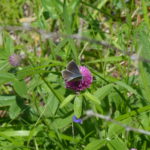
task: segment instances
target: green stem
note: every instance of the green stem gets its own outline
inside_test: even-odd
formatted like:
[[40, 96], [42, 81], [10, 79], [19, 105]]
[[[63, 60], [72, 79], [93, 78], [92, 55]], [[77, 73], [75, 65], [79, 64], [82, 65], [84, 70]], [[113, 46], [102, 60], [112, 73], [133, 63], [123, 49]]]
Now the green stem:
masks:
[[41, 79], [42, 79], [51, 91], [57, 98], [59, 101], [60, 102], [64, 101], [63, 100], [63, 98], [57, 94], [55, 90], [52, 88], [51, 84], [46, 81], [44, 77], [42, 77], [41, 73], [40, 75]]
[[[50, 90], [57, 98], [59, 101], [60, 102], [64, 101], [63, 100], [63, 98], [57, 94], [55, 90], [53, 89], [49, 81], [49, 84], [44, 77], [39, 73], [39, 74], [41, 78]], [[33, 67], [35, 67], [35, 66], [30, 59], [29, 60]]]

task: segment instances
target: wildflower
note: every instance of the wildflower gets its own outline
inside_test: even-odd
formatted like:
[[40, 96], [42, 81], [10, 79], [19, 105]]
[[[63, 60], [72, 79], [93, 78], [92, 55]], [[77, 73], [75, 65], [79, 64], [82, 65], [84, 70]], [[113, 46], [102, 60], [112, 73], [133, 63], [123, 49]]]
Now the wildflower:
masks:
[[83, 123], [82, 119], [78, 118], [75, 116], [72, 117], [73, 122], [82, 124]]
[[9, 62], [12, 66], [16, 67], [20, 65], [21, 61], [21, 59], [20, 55], [14, 54], [9, 57]]
[[81, 80], [73, 81], [75, 80], [71, 81], [67, 81], [66, 83], [66, 87], [75, 91], [81, 91], [87, 89], [85, 88], [89, 88], [93, 80], [93, 78], [90, 71], [89, 70], [89, 69], [84, 66], [80, 66], [79, 69], [82, 76], [82, 79]]
[[136, 148], [132, 148], [129, 150], [138, 150]]

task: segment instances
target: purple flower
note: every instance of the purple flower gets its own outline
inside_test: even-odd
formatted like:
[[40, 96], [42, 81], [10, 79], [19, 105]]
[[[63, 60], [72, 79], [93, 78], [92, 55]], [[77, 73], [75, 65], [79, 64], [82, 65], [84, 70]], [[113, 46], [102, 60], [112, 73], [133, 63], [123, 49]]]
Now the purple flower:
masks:
[[138, 150], [136, 148], [132, 148], [129, 150]]
[[12, 66], [16, 67], [20, 65], [21, 61], [21, 59], [20, 55], [14, 54], [9, 57], [9, 62]]
[[79, 69], [82, 75], [82, 80], [76, 81], [72, 81], [66, 82], [66, 87], [75, 91], [81, 91], [87, 89], [85, 88], [89, 88], [93, 80], [93, 78], [90, 71], [89, 70], [89, 69], [84, 66], [80, 66]]
[[79, 119], [75, 116], [72, 117], [73, 122], [82, 124], [83, 123], [82, 119]]

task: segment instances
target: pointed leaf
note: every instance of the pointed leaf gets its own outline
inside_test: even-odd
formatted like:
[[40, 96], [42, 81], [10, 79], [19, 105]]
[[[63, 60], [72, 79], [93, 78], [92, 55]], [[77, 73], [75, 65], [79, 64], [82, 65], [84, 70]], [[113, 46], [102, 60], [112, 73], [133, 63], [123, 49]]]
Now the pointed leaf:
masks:
[[6, 106], [11, 106], [14, 102], [15, 104], [16, 98], [16, 96], [0, 96], [0, 105], [1, 107]]
[[65, 128], [66, 127], [71, 123], [72, 123], [72, 113], [71, 115], [63, 119], [61, 118], [55, 119], [54, 122], [52, 122], [51, 126], [52, 124], [52, 128], [57, 129]]
[[95, 103], [96, 104], [100, 104], [99, 98], [98, 100], [97, 97], [96, 97], [88, 92], [86, 92], [85, 94], [84, 92], [84, 97], [90, 100], [90, 101]]
[[68, 103], [74, 99], [75, 95], [70, 95], [66, 97], [63, 101], [60, 106], [60, 108], [62, 108], [68, 104]]
[[16, 80], [15, 76], [13, 74], [6, 72], [0, 71], [0, 84], [5, 84], [3, 83], [11, 82]]
[[13, 137], [19, 136], [24, 137], [25, 136], [29, 136], [30, 131], [26, 130], [18, 130], [16, 131], [8, 131], [0, 132], [0, 134], [2, 134], [6, 136], [12, 137], [15, 136]]
[[132, 87], [121, 81], [118, 81], [114, 83], [116, 83], [116, 84], [124, 88], [128, 91], [133, 93], [134, 94], [139, 97], [141, 97], [141, 95], [134, 89]]
[[102, 139], [103, 140], [98, 139], [100, 140], [94, 140], [87, 145], [84, 150], [98, 150], [104, 146], [105, 146], [106, 142], [106, 140]]
[[11, 119], [12, 119], [16, 118], [19, 114], [21, 110], [16, 101], [16, 96], [0, 96], [0, 106], [9, 106], [9, 115]]
[[15, 82], [14, 80], [13, 86], [15, 90], [20, 97], [27, 97], [27, 89], [26, 85], [24, 81], [20, 81], [16, 80]]
[[109, 146], [111, 150], [111, 148], [114, 150], [128, 150], [126, 143], [124, 142], [119, 138], [116, 138], [112, 140], [109, 140], [108, 144], [108, 148]]
[[103, 86], [103, 87], [98, 89], [94, 94], [95, 97], [99, 97], [98, 98], [100, 101], [106, 97], [111, 91], [112, 87], [113, 89], [113, 84], [109, 84], [105, 86]]
[[80, 99], [77, 95], [74, 101], [74, 115], [78, 118], [80, 118], [82, 111], [82, 99]]

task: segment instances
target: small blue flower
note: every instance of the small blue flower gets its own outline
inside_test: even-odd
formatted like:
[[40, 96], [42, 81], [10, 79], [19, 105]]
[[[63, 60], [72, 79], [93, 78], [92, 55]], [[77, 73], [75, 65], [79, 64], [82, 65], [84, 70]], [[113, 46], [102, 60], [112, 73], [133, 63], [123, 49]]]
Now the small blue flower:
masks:
[[82, 124], [83, 123], [82, 119], [79, 119], [75, 116], [72, 117], [73, 122]]

